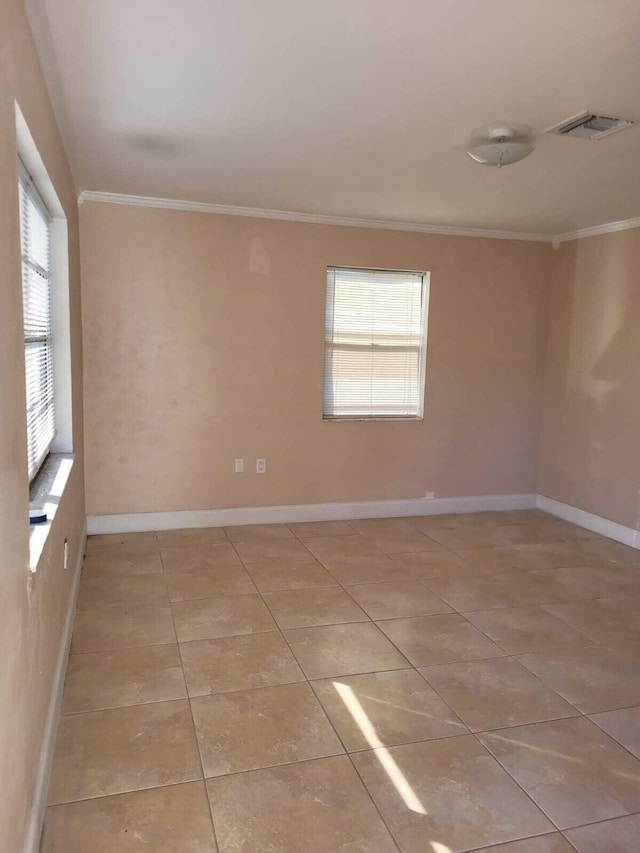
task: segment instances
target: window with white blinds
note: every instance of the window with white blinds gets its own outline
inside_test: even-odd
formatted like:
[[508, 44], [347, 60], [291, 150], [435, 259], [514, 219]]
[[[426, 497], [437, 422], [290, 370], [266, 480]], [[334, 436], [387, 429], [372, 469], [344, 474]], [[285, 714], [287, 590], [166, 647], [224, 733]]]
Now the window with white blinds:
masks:
[[55, 426], [51, 321], [51, 274], [50, 263], [51, 217], [24, 166], [20, 162], [19, 193], [25, 357], [26, 377], [26, 409], [29, 480], [33, 479], [49, 451], [54, 437]]
[[413, 419], [422, 417], [424, 386], [426, 326], [429, 273], [335, 268], [327, 268], [327, 284], [323, 418], [328, 419], [355, 419], [378, 418]]

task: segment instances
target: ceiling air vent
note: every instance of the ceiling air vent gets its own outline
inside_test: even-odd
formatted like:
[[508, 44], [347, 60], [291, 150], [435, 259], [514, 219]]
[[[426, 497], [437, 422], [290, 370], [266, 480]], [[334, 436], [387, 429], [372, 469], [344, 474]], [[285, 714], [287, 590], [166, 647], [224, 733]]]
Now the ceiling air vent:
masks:
[[589, 139], [599, 139], [629, 127], [633, 125], [633, 121], [593, 114], [588, 112], [578, 115], [551, 128], [548, 132], [560, 135]]

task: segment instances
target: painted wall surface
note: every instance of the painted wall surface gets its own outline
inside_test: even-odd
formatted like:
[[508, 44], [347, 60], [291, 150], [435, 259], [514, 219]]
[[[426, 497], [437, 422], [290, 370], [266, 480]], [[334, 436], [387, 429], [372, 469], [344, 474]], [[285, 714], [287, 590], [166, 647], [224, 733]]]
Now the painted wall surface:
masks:
[[[539, 419], [545, 356], [550, 246], [542, 243], [466, 238], [318, 225], [87, 202], [81, 206], [87, 510], [88, 515], [421, 497], [431, 490], [438, 496], [535, 492]], [[326, 267], [330, 265], [431, 270], [431, 291], [424, 422], [323, 423], [322, 400]], [[255, 457], [268, 457], [268, 474], [255, 475]], [[245, 474], [234, 474], [233, 458], [245, 457]]]
[[[4, 0], [0, 5], [0, 257], [3, 265], [0, 280], [0, 760], [0, 847], [7, 853], [21, 852], [33, 794], [44, 724], [49, 703], [53, 677], [69, 595], [72, 570], [76, 560], [84, 519], [82, 452], [82, 427], [81, 341], [78, 233], [76, 194], [20, 0]], [[24, 353], [22, 335], [22, 306], [14, 100], [19, 104], [67, 215], [69, 231], [75, 465], [60, 505], [36, 576], [29, 577], [28, 491], [26, 449]], [[63, 571], [63, 538], [69, 539], [70, 555], [68, 572]]]
[[634, 528], [640, 528], [640, 277], [640, 228], [577, 240], [562, 245], [553, 257], [551, 309], [549, 316], [549, 342], [540, 459], [539, 493]]

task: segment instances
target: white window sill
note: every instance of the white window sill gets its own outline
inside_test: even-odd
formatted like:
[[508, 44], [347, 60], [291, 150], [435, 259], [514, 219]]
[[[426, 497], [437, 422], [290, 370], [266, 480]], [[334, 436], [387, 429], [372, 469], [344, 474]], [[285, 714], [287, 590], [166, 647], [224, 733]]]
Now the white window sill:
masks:
[[339, 417], [323, 417], [323, 422], [328, 423], [361, 422], [368, 423], [375, 422], [398, 423], [403, 423], [407, 422], [412, 423], [421, 422], [425, 419], [422, 417], [383, 417], [385, 416], [375, 417], [341, 416]]
[[30, 492], [30, 506], [45, 510], [47, 521], [39, 524], [30, 525], [29, 549], [30, 553], [29, 569], [32, 574], [36, 573], [43, 552], [61, 499], [67, 484], [74, 462], [74, 458], [72, 454], [53, 453], [48, 456], [31, 485]]

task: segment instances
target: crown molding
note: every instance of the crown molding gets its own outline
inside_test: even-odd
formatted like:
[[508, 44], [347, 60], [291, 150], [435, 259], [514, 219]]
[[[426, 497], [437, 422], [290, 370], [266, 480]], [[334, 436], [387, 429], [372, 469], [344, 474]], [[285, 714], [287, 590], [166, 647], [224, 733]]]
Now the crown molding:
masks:
[[640, 217], [612, 222], [558, 234], [508, 231], [407, 222], [355, 218], [226, 205], [85, 190], [79, 195], [78, 204], [89, 201], [123, 205], [204, 213], [221, 215], [268, 219], [334, 226], [398, 231], [439, 235], [539, 242], [551, 244], [555, 249], [565, 242], [640, 227]]
[[234, 206], [130, 195], [85, 190], [79, 195], [78, 204], [90, 201], [124, 205], [176, 210], [215, 214], [279, 220], [335, 226], [387, 230], [454, 236], [542, 242], [549, 243], [552, 239], [552, 235], [523, 232], [505, 231], [394, 221], [363, 219], [286, 211]]
[[640, 226], [640, 217], [636, 217], [631, 219], [616, 221], [560, 234], [555, 237], [558, 243], [568, 242], [573, 240], [602, 235], [632, 229]]

